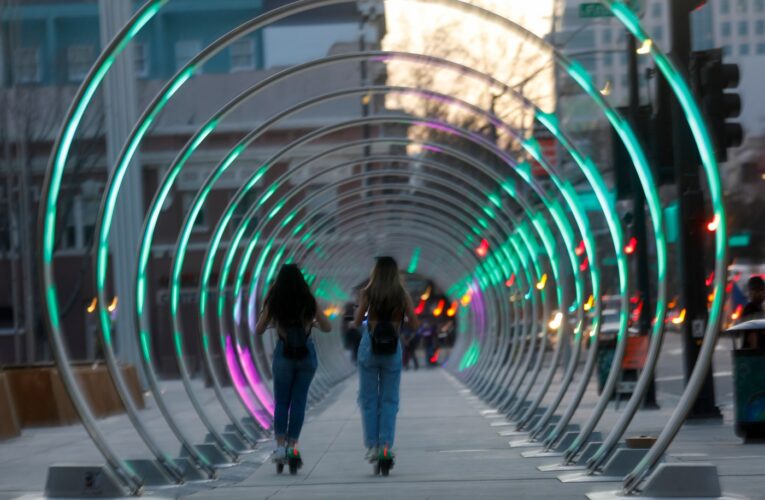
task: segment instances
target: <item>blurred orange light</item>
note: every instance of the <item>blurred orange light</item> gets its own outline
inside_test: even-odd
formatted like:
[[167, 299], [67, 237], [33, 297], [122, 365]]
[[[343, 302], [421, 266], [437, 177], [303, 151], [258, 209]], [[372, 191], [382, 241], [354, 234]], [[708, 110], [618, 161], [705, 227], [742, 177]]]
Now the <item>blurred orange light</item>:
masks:
[[719, 225], [719, 218], [716, 214], [712, 221], [710, 221], [707, 225], [707, 230], [710, 232], [715, 232], [717, 229]]
[[625, 246], [624, 250], [627, 255], [633, 255], [636, 250], [637, 241], [635, 237], [631, 237], [629, 241], [628, 245]]
[[683, 308], [677, 317], [673, 318], [672, 321], [673, 324], [678, 325], [682, 324], [685, 320], [686, 313], [686, 309], [684, 308]]
[[734, 321], [738, 320], [741, 316], [743, 308], [743, 307], [740, 303], [732, 314], [730, 318]]
[[419, 315], [423, 313], [426, 303], [426, 301], [422, 299], [421, 299], [418, 305], [415, 309], [415, 311], [414, 311], [416, 315]]
[[458, 302], [457, 301], [453, 301], [450, 307], [446, 312], [447, 316], [450, 317], [454, 317], [457, 311], [458, 306]]
[[576, 246], [575, 252], [576, 256], [581, 256], [584, 254], [585, 250], [585, 246], [584, 241], [581, 241], [577, 247]]
[[87, 312], [92, 314], [95, 310], [97, 305], [97, 299], [98, 298], [94, 297], [91, 302], [88, 306], [86, 310], [87, 310]]
[[584, 310], [587, 311], [591, 310], [594, 305], [594, 296], [592, 295], [590, 295], [587, 301], [584, 305]]
[[435, 317], [439, 317], [443, 312], [445, 306], [445, 302], [442, 298], [438, 303], [437, 307], [433, 310], [433, 316]]
[[489, 245], [487, 240], [486, 239], [482, 239], [480, 244], [475, 250], [477, 255], [482, 258], [486, 257], [486, 256], [488, 252]]
[[547, 280], [547, 275], [548, 274], [544, 273], [540, 281], [536, 284], [536, 288], [539, 290], [543, 290], [545, 288]]

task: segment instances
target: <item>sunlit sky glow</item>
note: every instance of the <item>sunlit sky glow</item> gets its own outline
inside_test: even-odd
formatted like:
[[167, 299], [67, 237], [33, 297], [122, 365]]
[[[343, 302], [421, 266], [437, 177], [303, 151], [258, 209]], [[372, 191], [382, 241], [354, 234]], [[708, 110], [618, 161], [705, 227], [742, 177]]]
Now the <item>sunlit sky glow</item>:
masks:
[[[385, 2], [387, 33], [383, 41], [383, 49], [416, 52], [446, 58], [490, 74], [499, 80], [514, 86], [528, 79], [522, 88], [525, 95], [539, 106], [548, 111], [554, 108], [554, 86], [551, 55], [515, 33], [478, 17], [474, 17], [455, 9], [425, 2], [393, 0]], [[388, 83], [430, 89], [460, 98], [488, 110], [492, 97], [492, 89], [474, 79], [457, 75], [453, 72], [406, 62], [389, 62], [388, 67]], [[541, 37], [550, 31], [552, 11], [554, 0], [468, 0], [468, 2], [491, 10], [507, 17]], [[522, 114], [516, 100], [503, 95], [496, 98], [495, 107], [498, 116], [511, 124], [528, 129], [532, 118], [530, 114]], [[388, 97], [387, 107], [413, 112], [433, 111], [426, 108], [421, 99], [411, 96], [392, 95]], [[446, 115], [451, 120], [460, 121], [460, 113], [450, 110]]]

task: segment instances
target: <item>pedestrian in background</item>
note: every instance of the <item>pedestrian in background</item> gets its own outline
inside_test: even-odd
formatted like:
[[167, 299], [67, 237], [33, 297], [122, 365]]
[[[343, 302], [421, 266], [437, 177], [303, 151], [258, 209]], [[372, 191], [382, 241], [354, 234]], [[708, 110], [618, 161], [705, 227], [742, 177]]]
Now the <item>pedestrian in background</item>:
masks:
[[[762, 305], [765, 301], [765, 282], [761, 276], [753, 276], [748, 280], [747, 287], [749, 300], [742, 310], [740, 318], [740, 322], [763, 318], [765, 312]], [[741, 349], [755, 349], [765, 351], [765, 331], [761, 330], [749, 330], [744, 334]]]

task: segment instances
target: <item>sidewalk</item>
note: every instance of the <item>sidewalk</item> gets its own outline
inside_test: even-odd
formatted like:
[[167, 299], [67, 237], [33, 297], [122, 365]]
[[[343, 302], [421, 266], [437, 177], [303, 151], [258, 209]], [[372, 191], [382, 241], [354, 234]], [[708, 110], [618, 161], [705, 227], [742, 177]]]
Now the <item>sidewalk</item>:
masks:
[[519, 451], [510, 449], [507, 438], [500, 437], [480, 411], [483, 407], [469, 400], [469, 394], [443, 371], [422, 369], [416, 372], [404, 372], [402, 383], [402, 398], [396, 439], [397, 463], [389, 478], [373, 476], [371, 465], [363, 461], [362, 431], [359, 413], [356, 404], [357, 383], [355, 377], [347, 381], [334, 402], [321, 414], [309, 419], [304, 429], [301, 448], [305, 464], [297, 476], [277, 475], [274, 466], [267, 463], [239, 484], [199, 493], [190, 498], [263, 499], [309, 499], [417, 498], [450, 499], [479, 498], [529, 498], [582, 499], [592, 485], [563, 485], [553, 473], [542, 473], [535, 469], [540, 461], [520, 458]]
[[[557, 462], [555, 458], [521, 458], [521, 452], [529, 449], [510, 448], [507, 441], [519, 439], [503, 437], [497, 433], [510, 428], [489, 425], [499, 419], [482, 416], [481, 410], [488, 409], [442, 369], [423, 370], [403, 373], [401, 410], [399, 414], [396, 448], [398, 461], [389, 478], [372, 476], [372, 466], [363, 461], [360, 415], [356, 405], [357, 380], [354, 375], [331, 393], [330, 398], [308, 417], [300, 447], [306, 464], [297, 476], [276, 475], [274, 465], [264, 462], [274, 443], [265, 442], [238, 467], [221, 470], [220, 481], [188, 484], [182, 488], [148, 491], [146, 497], [176, 497], [196, 499], [299, 499], [422, 498], [445, 499], [511, 498], [582, 499], [589, 491], [616, 490], [621, 483], [562, 484], [554, 472], [540, 472], [536, 467]], [[80, 425], [65, 428], [25, 429], [23, 437], [0, 444], [0, 499], [37, 498], [43, 489], [47, 467], [52, 463], [103, 463]], [[729, 405], [724, 407], [725, 422], [685, 425], [670, 449], [667, 460], [712, 462], [718, 466], [724, 491], [757, 499], [765, 499], [765, 445], [743, 445], [733, 432]], [[147, 456], [123, 415], [101, 421], [102, 428], [125, 456]], [[661, 411], [641, 411], [626, 435], [658, 435], [675, 405], [664, 394]], [[204, 432], [174, 384], [168, 384], [168, 394], [190, 432], [202, 440]], [[173, 437], [161, 432], [163, 424], [154, 407], [144, 413], [153, 430], [174, 449]], [[598, 396], [590, 389], [575, 420], [580, 424], [587, 417]], [[619, 416], [611, 403], [598, 430], [605, 433]], [[207, 408], [216, 408], [212, 395], [204, 392]]]

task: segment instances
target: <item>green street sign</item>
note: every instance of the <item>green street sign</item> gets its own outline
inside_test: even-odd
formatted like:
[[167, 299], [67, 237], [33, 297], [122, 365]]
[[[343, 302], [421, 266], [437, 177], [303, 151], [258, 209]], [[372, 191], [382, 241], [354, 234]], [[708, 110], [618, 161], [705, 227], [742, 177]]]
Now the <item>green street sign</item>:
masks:
[[599, 3], [583, 3], [579, 5], [579, 18], [586, 18], [612, 17], [613, 13], [609, 9], [603, 5]]
[[750, 245], [751, 239], [751, 233], [742, 233], [738, 234], [729, 236], [729, 240], [728, 243], [730, 247], [746, 247]]
[[[592, 3], [583, 3], [579, 5], [579, 18], [585, 18], [613, 17], [613, 13], [604, 4], [597, 2]], [[640, 13], [642, 9], [641, 10], [640, 0], [629, 0], [629, 6], [631, 10], [636, 13]]]

